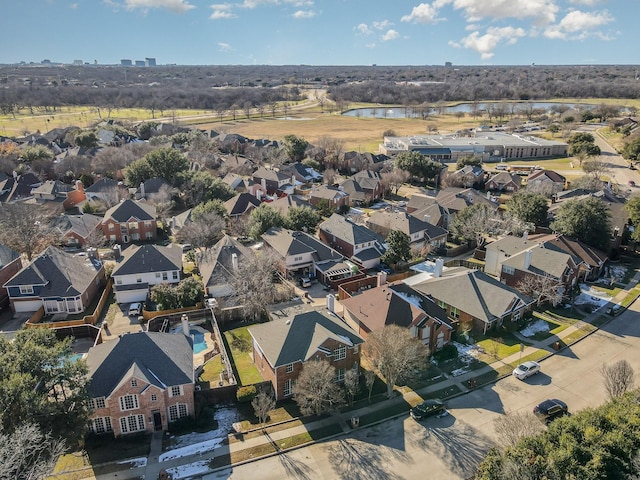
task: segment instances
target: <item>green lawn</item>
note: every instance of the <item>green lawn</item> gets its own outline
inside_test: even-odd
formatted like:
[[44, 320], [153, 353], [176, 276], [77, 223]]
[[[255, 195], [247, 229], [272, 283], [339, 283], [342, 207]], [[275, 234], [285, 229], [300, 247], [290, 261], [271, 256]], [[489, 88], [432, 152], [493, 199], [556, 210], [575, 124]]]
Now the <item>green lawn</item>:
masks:
[[500, 337], [481, 338], [476, 344], [483, 349], [486, 353], [482, 355], [481, 360], [486, 361], [490, 363], [496, 359], [501, 359], [520, 351], [520, 347], [521, 341], [511, 334], [506, 333]]
[[547, 323], [549, 330], [546, 332], [539, 332], [535, 334], [532, 338], [537, 341], [542, 341], [554, 335], [557, 335], [564, 330], [569, 326], [567, 323], [562, 323], [558, 321], [551, 320], [547, 318], [540, 318]]
[[244, 326], [236, 329], [224, 332], [225, 342], [231, 353], [233, 366], [240, 386], [258, 383], [264, 380], [252, 360], [252, 344], [251, 337], [248, 331], [248, 327]]
[[210, 385], [217, 385], [220, 380], [220, 375], [224, 369], [224, 365], [221, 358], [221, 355], [216, 355], [204, 365], [202, 373], [199, 380], [202, 382], [206, 382]]

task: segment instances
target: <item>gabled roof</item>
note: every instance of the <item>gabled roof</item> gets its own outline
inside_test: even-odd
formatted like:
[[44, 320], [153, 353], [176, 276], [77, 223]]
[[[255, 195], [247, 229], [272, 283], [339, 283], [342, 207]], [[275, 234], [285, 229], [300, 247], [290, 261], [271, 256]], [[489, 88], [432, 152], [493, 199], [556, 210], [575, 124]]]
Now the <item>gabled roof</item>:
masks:
[[7, 179], [2, 190], [8, 190], [0, 198], [0, 202], [11, 202], [23, 198], [30, 197], [33, 189], [42, 183], [35, 174], [28, 172], [27, 173], [20, 175], [15, 178], [11, 177]]
[[348, 346], [359, 345], [364, 340], [357, 334], [343, 321], [336, 317], [316, 311], [311, 311], [289, 318], [282, 318], [259, 325], [249, 327], [249, 332], [270, 364], [274, 368], [296, 362], [304, 362], [312, 358], [329, 338]]
[[235, 216], [244, 214], [246, 211], [252, 207], [256, 207], [260, 206], [261, 202], [253, 195], [247, 192], [243, 192], [233, 197], [225, 202], [224, 204], [227, 211], [230, 216]]
[[533, 303], [533, 299], [504, 284], [485, 273], [478, 270], [452, 269], [441, 276], [432, 278], [412, 285], [413, 289], [451, 306], [469, 314], [478, 319], [489, 323], [521, 307]]
[[171, 227], [176, 229], [180, 229], [189, 224], [193, 222], [191, 217], [193, 209], [189, 209], [176, 215], [171, 218]]
[[118, 182], [114, 180], [107, 178], [102, 178], [88, 187], [85, 188], [85, 193], [98, 193], [102, 192], [109, 191], [118, 187]]
[[280, 198], [278, 198], [272, 202], [268, 203], [268, 206], [279, 211], [286, 216], [288, 213], [290, 208], [297, 207], [306, 207], [315, 210], [318, 208], [308, 203], [304, 197], [300, 195], [287, 195]]
[[314, 185], [309, 195], [312, 198], [318, 198], [332, 200], [338, 198], [348, 197], [348, 193], [345, 192], [337, 188], [331, 187], [326, 185], [322, 185], [318, 186]]
[[565, 177], [559, 174], [554, 171], [546, 170], [536, 170], [532, 174], [528, 176], [527, 183], [529, 183], [532, 181], [539, 181], [544, 179], [548, 179], [555, 183], [559, 183], [564, 185], [566, 181]]
[[55, 247], [50, 246], [8, 281], [4, 286], [23, 286], [44, 285], [39, 295], [41, 298], [56, 297], [70, 297], [82, 294], [94, 280], [97, 274], [102, 268], [102, 262], [85, 257], [77, 256], [65, 252]]
[[571, 238], [560, 234], [555, 235], [549, 235], [538, 238], [538, 241], [543, 241], [545, 245], [553, 245], [557, 248], [573, 256], [578, 258], [591, 267], [600, 267], [608, 258], [605, 253], [586, 244], [578, 239]]
[[246, 190], [247, 185], [245, 179], [240, 175], [233, 173], [229, 173], [224, 177], [222, 178], [222, 182], [223, 182], [230, 186], [232, 190], [236, 190], [240, 188], [245, 188]]
[[123, 335], [113, 340], [96, 345], [89, 350], [86, 361], [91, 379], [88, 388], [89, 394], [92, 398], [107, 397], [125, 380], [133, 376], [157, 387], [162, 390], [175, 386], [193, 383], [194, 379], [192, 340], [181, 333], [175, 334], [155, 332], [137, 332]]
[[460, 176], [472, 175], [476, 177], [480, 177], [485, 173], [482, 167], [475, 165], [465, 165], [464, 167], [453, 172], [453, 175]]
[[379, 235], [364, 226], [356, 224], [343, 216], [334, 212], [328, 219], [320, 224], [318, 228], [330, 235], [333, 235], [351, 245], [357, 245], [369, 242], [375, 242], [384, 243], [384, 239]]
[[[522, 251], [508, 258], [502, 262], [502, 266], [509, 266], [519, 270], [526, 271], [539, 275], [547, 275], [561, 280], [568, 265], [576, 266], [580, 260], [562, 251], [553, 245], [540, 244], [533, 247], [526, 251]], [[525, 266], [525, 260], [527, 256], [527, 251], [531, 252], [530, 255], [530, 263], [528, 267]]]
[[379, 186], [380, 182], [380, 176], [377, 172], [369, 170], [363, 170], [352, 175], [351, 179], [356, 181], [362, 189], [371, 190], [375, 190]]
[[336, 251], [305, 232], [293, 231], [279, 227], [273, 227], [261, 236], [263, 240], [284, 258], [310, 252], [316, 262], [333, 260], [340, 261], [344, 257]]
[[90, 214], [74, 215], [62, 214], [53, 220], [51, 226], [63, 235], [71, 233], [74, 233], [83, 238], [88, 237], [96, 228], [103, 218]]
[[444, 207], [454, 213], [459, 211], [473, 204], [482, 203], [495, 209], [499, 208], [498, 207], [497, 203], [494, 203], [487, 199], [486, 196], [477, 190], [470, 188], [447, 187], [447, 188], [440, 190], [435, 197], [438, 204]]
[[234, 253], [239, 264], [243, 263], [244, 259], [253, 257], [254, 253], [248, 248], [226, 234], [217, 242], [213, 248], [209, 249], [197, 256], [197, 262], [205, 287], [213, 287], [230, 281], [235, 274], [233, 263]]
[[127, 199], [108, 209], [104, 216], [103, 223], [107, 223], [107, 220], [112, 219], [120, 223], [128, 222], [132, 219], [139, 221], [150, 221], [156, 219], [156, 207], [152, 205], [143, 202]]
[[372, 213], [366, 223], [369, 225], [376, 225], [389, 230], [399, 230], [410, 236], [413, 234], [426, 231], [428, 224], [421, 219], [403, 212], [397, 212], [377, 211]]
[[[147, 180], [141, 184], [144, 189], [144, 196], [146, 196], [158, 193], [162, 190], [163, 187], [170, 187], [170, 184], [163, 178], [158, 177], [154, 177]], [[142, 197], [142, 189], [139, 185], [136, 194], [136, 198]]]
[[419, 326], [429, 317], [433, 318], [438, 322], [452, 328], [451, 324], [445, 311], [430, 298], [412, 289], [407, 285], [399, 283], [385, 285], [367, 290], [339, 302], [348, 310], [370, 331], [380, 331], [387, 325], [395, 324], [402, 327]]
[[253, 179], [259, 182], [261, 178], [262, 179], [278, 182], [284, 180], [290, 179], [292, 175], [282, 172], [278, 171], [264, 167], [261, 167], [252, 174]]
[[174, 243], [168, 246], [148, 245], [139, 246], [135, 245], [130, 246], [122, 252], [122, 257], [114, 268], [112, 274], [113, 276], [120, 275], [129, 275], [156, 272], [173, 271], [182, 269], [182, 248]]
[[489, 182], [492, 182], [499, 185], [505, 185], [509, 183], [513, 183], [518, 186], [521, 186], [522, 178], [518, 175], [509, 173], [509, 172], [502, 171], [497, 173], [493, 175], [489, 178]]
[[437, 204], [436, 198], [435, 197], [419, 194], [413, 194], [407, 203], [407, 210], [414, 210], [412, 209], [419, 210]]
[[4, 267], [15, 260], [20, 257], [20, 254], [4, 244], [0, 244], [0, 269]]
[[359, 201], [363, 202], [367, 200], [367, 198], [363, 188], [357, 180], [353, 179], [348, 179], [340, 184], [342, 191], [349, 195], [351, 200], [355, 202]]
[[61, 193], [67, 193], [73, 191], [75, 187], [63, 183], [58, 180], [47, 180], [39, 186], [32, 189], [31, 194], [54, 195]]

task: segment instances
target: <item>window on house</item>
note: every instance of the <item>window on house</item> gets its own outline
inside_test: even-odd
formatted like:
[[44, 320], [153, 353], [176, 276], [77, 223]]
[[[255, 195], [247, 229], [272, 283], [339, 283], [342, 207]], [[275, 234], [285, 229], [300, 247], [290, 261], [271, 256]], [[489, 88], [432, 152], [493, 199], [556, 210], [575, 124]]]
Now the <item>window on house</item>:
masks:
[[138, 223], [136, 222], [128, 222], [128, 228], [132, 230], [137, 229], [138, 227]]
[[162, 274], [160, 272], [156, 272], [155, 275], [156, 278], [161, 278]]
[[150, 228], [151, 226], [151, 221], [146, 221], [145, 220], [144, 225], [146, 228]]
[[334, 379], [335, 382], [342, 382], [344, 381], [345, 373], [345, 368], [340, 368], [342, 369], [336, 369], [336, 371]]
[[114, 231], [115, 229], [115, 225], [112, 223], [111, 222], [108, 226], [108, 230], [110, 231]]
[[154, 237], [153, 236], [152, 232], [148, 231], [147, 231], [145, 235], [146, 239], [150, 239]]
[[283, 386], [283, 390], [284, 396], [288, 396], [292, 395], [295, 382], [293, 379], [288, 379], [290, 380], [285, 381]]
[[96, 434], [100, 434], [112, 431], [111, 418], [109, 417], [101, 417], [93, 420], [93, 430]]
[[104, 397], [93, 398], [93, 405], [95, 409], [98, 409], [105, 408], [106, 404], [105, 399]]
[[156, 402], [157, 400], [157, 395], [155, 394], [151, 394], [150, 398], [152, 402]]
[[143, 278], [139, 277], [137, 279], [136, 277], [136, 282], [138, 283], [142, 283], [142, 279]]
[[178, 273], [179, 272], [176, 271], [172, 272], [172, 279], [178, 279]]
[[140, 240], [140, 235], [138, 233], [134, 233], [132, 234], [132, 238], [135, 242], [136, 241]]
[[512, 319], [514, 321], [518, 321], [520, 319], [521, 315], [521, 310], [518, 310], [514, 312]]
[[458, 319], [460, 315], [458, 309], [454, 307], [451, 307], [450, 312], [450, 316], [453, 318]]
[[174, 422], [180, 418], [188, 416], [188, 409], [186, 404], [177, 404], [169, 406], [169, 421]]
[[131, 386], [133, 387], [137, 387], [137, 381], [136, 379], [132, 379], [131, 382]]
[[168, 278], [168, 273], [166, 272], [162, 272], [162, 274], [161, 275], [163, 280], [167, 280]]
[[34, 293], [33, 286], [27, 285], [29, 286], [20, 286], [20, 294], [32, 294]]
[[121, 285], [122, 283], [122, 279], [118, 278], [116, 278], [116, 285]]
[[437, 302], [438, 306], [440, 306], [442, 308], [446, 310], [447, 306], [445, 302], [438, 300]]
[[289, 363], [291, 364], [286, 365], [285, 373], [292, 373], [294, 369], [293, 363]]
[[506, 274], [513, 275], [515, 272], [515, 268], [511, 266], [502, 265], [502, 272]]
[[120, 408], [122, 412], [123, 411], [140, 408], [139, 407], [138, 399], [137, 395], [128, 394], [124, 396], [119, 397]]
[[113, 242], [117, 241], [116, 240], [116, 236], [115, 234], [111, 234], [109, 237], [109, 240]]
[[181, 386], [177, 385], [179, 386], [172, 386], [171, 389], [171, 395], [172, 397], [181, 395]]
[[342, 360], [346, 358], [346, 346], [342, 345], [333, 351], [334, 362], [335, 361], [337, 361]]
[[301, 261], [303, 257], [301, 256], [297, 256], [299, 257], [294, 257], [294, 261]]
[[145, 430], [144, 415], [132, 415], [132, 416], [120, 418], [120, 425], [122, 433], [128, 433]]

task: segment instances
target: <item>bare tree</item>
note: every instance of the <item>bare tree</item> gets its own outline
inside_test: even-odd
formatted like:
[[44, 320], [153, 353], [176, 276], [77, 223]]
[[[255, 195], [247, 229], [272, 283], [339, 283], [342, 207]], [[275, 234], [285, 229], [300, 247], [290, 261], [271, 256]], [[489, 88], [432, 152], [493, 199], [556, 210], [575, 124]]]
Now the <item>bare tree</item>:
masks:
[[517, 289], [523, 293], [535, 299], [537, 306], [541, 306], [545, 301], [551, 303], [554, 307], [560, 304], [563, 298], [563, 291], [561, 282], [557, 279], [549, 275], [540, 275], [530, 274], [523, 277], [517, 284]]
[[176, 240], [181, 243], [189, 243], [198, 248], [210, 248], [216, 244], [224, 234], [225, 221], [217, 212], [205, 212], [195, 218], [178, 231], [175, 235]]
[[521, 438], [537, 435], [544, 430], [543, 424], [531, 413], [506, 412], [506, 414], [498, 417], [494, 420], [494, 428], [498, 438], [498, 442], [504, 447], [513, 446], [517, 444]]
[[393, 191], [393, 193], [397, 195], [399, 190], [403, 184], [407, 182], [411, 176], [409, 172], [399, 169], [395, 168], [392, 172], [386, 172], [381, 174], [381, 184], [385, 190]]
[[325, 184], [332, 185], [335, 181], [335, 180], [337, 173], [334, 169], [330, 168], [327, 168], [323, 173], [323, 179]]
[[426, 346], [412, 336], [409, 330], [395, 325], [387, 325], [382, 330], [373, 332], [369, 334], [365, 348], [365, 352], [375, 367], [379, 370], [387, 385], [387, 396], [392, 397], [394, 385], [399, 381], [410, 379], [417, 371], [424, 370], [428, 365], [426, 361], [429, 352]]
[[85, 247], [98, 248], [105, 246], [108, 242], [106, 237], [102, 229], [98, 226], [90, 232], [88, 236], [85, 239]]
[[29, 262], [36, 255], [59, 240], [59, 236], [50, 225], [52, 220], [58, 213], [40, 205], [33, 205], [20, 202], [13, 204], [5, 204], [0, 207], [0, 241], [18, 252], [26, 255]]
[[0, 433], [0, 478], [5, 479], [17, 479], [34, 480], [47, 478], [51, 475], [59, 457], [65, 452], [66, 448], [63, 440], [52, 438], [50, 434], [43, 434], [36, 424], [27, 423], [22, 425], [10, 434]]
[[327, 360], [322, 360], [316, 361], [312, 360], [305, 363], [293, 389], [294, 394], [293, 398], [304, 415], [319, 415], [334, 410], [344, 403], [344, 394], [338, 383], [335, 382], [335, 369]]
[[156, 207], [157, 218], [162, 222], [166, 230], [166, 224], [165, 220], [171, 211], [174, 205], [173, 199], [174, 189], [169, 185], [162, 185], [158, 191], [149, 195], [148, 200], [150, 203]]
[[346, 371], [344, 379], [344, 385], [350, 407], [351, 405], [352, 407], [354, 398], [359, 393], [360, 389], [359, 373], [357, 369], [350, 369]]
[[608, 364], [603, 364], [601, 371], [604, 381], [605, 388], [610, 398], [615, 398], [622, 395], [633, 387], [635, 372], [627, 360], [620, 360], [620, 361], [607, 365]]
[[273, 396], [265, 391], [260, 391], [254, 398], [251, 403], [255, 414], [258, 418], [261, 425], [265, 423], [269, 416], [269, 413], [274, 409], [275, 405], [275, 400]]
[[371, 396], [373, 387], [375, 382], [376, 376], [375, 372], [372, 370], [365, 370], [364, 374], [365, 380], [365, 384], [367, 388], [368, 392], [368, 398], [369, 404], [371, 401]]

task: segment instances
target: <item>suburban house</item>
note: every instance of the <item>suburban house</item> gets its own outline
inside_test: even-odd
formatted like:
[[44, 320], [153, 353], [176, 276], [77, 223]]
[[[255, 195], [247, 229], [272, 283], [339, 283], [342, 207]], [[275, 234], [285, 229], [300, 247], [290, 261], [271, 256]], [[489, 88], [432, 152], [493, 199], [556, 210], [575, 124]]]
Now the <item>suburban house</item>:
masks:
[[350, 326], [362, 336], [365, 340], [370, 332], [380, 331], [387, 325], [396, 325], [410, 329], [412, 336], [421, 340], [424, 345], [428, 347], [430, 352], [435, 352], [450, 342], [453, 326], [447, 315], [446, 311], [431, 298], [420, 293], [403, 283], [391, 283], [368, 289], [340, 301], [344, 309], [344, 318]]
[[6, 245], [0, 244], [0, 308], [4, 307], [9, 303], [9, 299], [7, 290], [4, 286], [6, 282], [21, 270], [22, 264], [21, 255]]
[[484, 188], [484, 178], [485, 172], [482, 167], [475, 165], [465, 165], [464, 167], [453, 172], [449, 173], [448, 177], [452, 180], [454, 184], [467, 188], [471, 187], [480, 189]]
[[320, 181], [323, 179], [323, 175], [315, 170], [314, 168], [305, 166], [305, 165], [299, 162], [297, 162], [292, 164], [286, 165], [281, 168], [281, 173], [288, 174], [301, 184], [307, 184]]
[[333, 210], [337, 210], [341, 208], [350, 206], [350, 199], [348, 194], [339, 188], [332, 187], [325, 185], [317, 185], [313, 184], [311, 191], [308, 193], [309, 197], [309, 203], [314, 206], [321, 207], [324, 202], [328, 202], [329, 207]]
[[228, 185], [234, 191], [238, 193], [245, 192], [247, 191], [247, 179], [244, 177], [235, 173], [228, 173], [221, 180]]
[[129, 195], [127, 190], [121, 182], [107, 178], [102, 178], [84, 189], [85, 195], [87, 200], [104, 202], [108, 206], [116, 205], [121, 199], [128, 198]]
[[380, 258], [385, 251], [383, 238], [366, 227], [355, 223], [339, 214], [333, 213], [331, 217], [319, 225], [318, 230], [318, 236], [320, 240], [346, 257], [352, 260], [366, 269], [373, 268], [380, 264]]
[[282, 189], [286, 185], [295, 185], [295, 179], [291, 173], [287, 173], [264, 167], [260, 167], [252, 174], [252, 178], [255, 183], [260, 184], [266, 191], [268, 195], [274, 195], [277, 191]]
[[248, 329], [253, 341], [253, 361], [265, 380], [272, 382], [276, 400], [280, 400], [290, 397], [293, 393], [293, 387], [305, 364], [310, 361], [327, 360], [335, 369], [335, 382], [343, 382], [346, 371], [350, 369], [359, 371], [360, 359], [360, 346], [364, 341], [342, 319], [320, 311], [309, 311], [289, 318], [283, 317], [263, 324], [252, 326]]
[[131, 242], [146, 241], [154, 241], [157, 237], [156, 207], [141, 201], [137, 201], [128, 199], [122, 201], [109, 209], [105, 214], [101, 224], [105, 236], [111, 243], [118, 243], [127, 244]]
[[304, 232], [290, 230], [279, 227], [273, 227], [261, 236], [266, 248], [272, 249], [283, 259], [287, 275], [300, 274], [318, 278], [321, 282], [327, 284], [350, 277], [356, 274], [358, 269], [354, 264], [350, 264], [344, 261], [344, 256], [316, 238]]
[[176, 233], [178, 231], [193, 222], [192, 217], [191, 218], [193, 209], [189, 209], [171, 217], [169, 221], [169, 225], [172, 233]]
[[[468, 206], [473, 205], [478, 203], [482, 203], [496, 210], [499, 205], [491, 200], [491, 196], [478, 191], [472, 188], [462, 188], [448, 187], [438, 191], [435, 197], [438, 204], [446, 209], [450, 217], [457, 213]], [[446, 221], [445, 225], [450, 224]]]
[[44, 306], [44, 314], [67, 313], [82, 313], [100, 293], [106, 282], [103, 263], [95, 258], [84, 256], [77, 256], [63, 251], [55, 247], [50, 246], [4, 284], [9, 296], [13, 312], [33, 312]]
[[201, 277], [204, 285], [205, 293], [207, 296], [219, 299], [233, 295], [235, 293], [233, 288], [234, 278], [238, 271], [239, 265], [244, 261], [250, 260], [255, 254], [248, 248], [230, 236], [226, 235], [218, 241], [214, 247], [198, 254], [196, 258]]
[[521, 289], [520, 284], [526, 277], [548, 277], [559, 283], [559, 293], [566, 292], [576, 285], [578, 280], [580, 259], [563, 251], [551, 243], [541, 243], [506, 259], [502, 263], [500, 275], [500, 281], [517, 289]]
[[261, 201], [249, 192], [244, 192], [231, 198], [224, 203], [228, 215], [231, 221], [236, 221], [242, 218], [248, 218], [252, 210], [260, 205]]
[[148, 199], [158, 195], [168, 195], [171, 191], [171, 185], [163, 178], [155, 177], [140, 183], [139, 187], [135, 190], [134, 197], [137, 200]]
[[446, 223], [449, 216], [448, 210], [437, 203], [435, 197], [417, 194], [412, 195], [407, 203], [406, 210], [407, 213], [420, 219], [424, 219], [428, 223], [441, 227], [446, 228]]
[[182, 266], [182, 248], [178, 245], [172, 244], [168, 246], [146, 245], [139, 246], [133, 245], [121, 252], [118, 244], [114, 248], [117, 263], [112, 272], [116, 301], [121, 304], [135, 302], [143, 302], [147, 300], [150, 287], [161, 283], [177, 284], [181, 280]]
[[430, 297], [447, 312], [448, 317], [463, 330], [470, 329], [483, 334], [492, 329], [500, 327], [504, 322], [516, 322], [532, 309], [534, 300], [515, 289], [503, 283], [479, 270], [469, 270], [461, 267], [444, 270], [438, 262], [434, 274], [418, 275], [408, 278], [403, 281], [419, 293]]
[[363, 170], [351, 176], [351, 177], [341, 184], [343, 191], [349, 194], [351, 203], [357, 203], [361, 204], [366, 203], [370, 203], [382, 197], [383, 191], [383, 187], [381, 182], [379, 173], [369, 170]]
[[39, 186], [32, 189], [31, 193], [37, 203], [54, 202], [61, 203], [64, 209], [69, 209], [85, 201], [86, 197], [81, 180], [76, 181], [75, 187], [56, 180], [47, 180]]
[[51, 224], [52, 229], [60, 235], [65, 246], [81, 248], [85, 247], [89, 239], [93, 236], [99, 235], [102, 236], [102, 230], [100, 227], [102, 217], [90, 214], [73, 215], [63, 214], [54, 219]]
[[435, 249], [445, 245], [448, 232], [442, 228], [432, 224], [426, 221], [429, 216], [425, 216], [425, 220], [421, 220], [415, 216], [400, 212], [376, 211], [367, 219], [366, 224], [370, 229], [378, 233], [386, 238], [392, 230], [399, 230], [409, 236], [411, 244], [415, 244], [418, 246], [429, 245]]
[[32, 197], [32, 190], [43, 183], [34, 173], [28, 172], [21, 175], [14, 174], [13, 176], [5, 179], [0, 182], [0, 203], [11, 203]]
[[485, 190], [493, 190], [511, 192], [517, 192], [521, 188], [522, 178], [518, 175], [504, 171], [495, 174], [490, 177], [485, 184]]
[[547, 170], [537, 170], [528, 176], [527, 181], [527, 189], [530, 190], [546, 194], [554, 194], [565, 189], [567, 183], [565, 177], [553, 171]]
[[289, 209], [294, 208], [306, 207], [313, 210], [317, 210], [315, 206], [310, 205], [304, 197], [300, 195], [288, 195], [276, 199], [272, 202], [267, 203], [269, 207], [279, 211], [282, 215], [287, 216], [289, 212]]
[[92, 408], [90, 427], [95, 434], [112, 434], [116, 437], [128, 434], [168, 430], [170, 424], [180, 418], [195, 415], [194, 400], [195, 383], [192, 339], [180, 333], [140, 332], [121, 335], [113, 340], [96, 345], [89, 350], [86, 357], [90, 380], [88, 388]]

